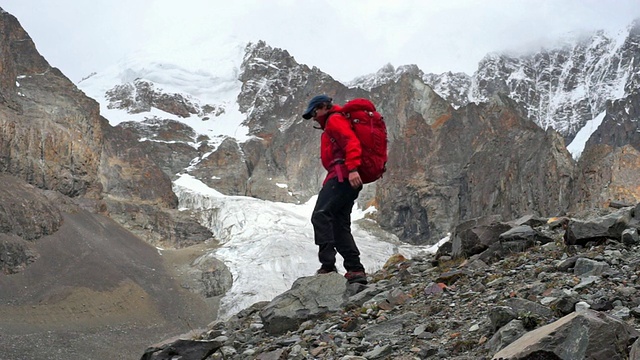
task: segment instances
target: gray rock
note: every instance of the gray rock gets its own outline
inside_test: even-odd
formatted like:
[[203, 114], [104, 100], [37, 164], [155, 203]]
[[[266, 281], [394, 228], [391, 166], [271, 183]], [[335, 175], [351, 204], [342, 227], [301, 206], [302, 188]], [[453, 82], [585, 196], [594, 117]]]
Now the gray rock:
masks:
[[525, 334], [517, 340], [494, 355], [493, 359], [517, 359], [532, 358], [545, 354], [548, 358], [552, 356], [562, 359], [621, 359], [627, 357], [627, 346], [640, 336], [639, 332], [632, 327], [622, 321], [602, 313], [590, 310], [572, 313], [550, 324], [541, 327]]
[[534, 214], [527, 214], [523, 216], [511, 222], [517, 226], [526, 225], [527, 225], [533, 228], [546, 224], [548, 220], [545, 218], [540, 217]]
[[517, 313], [511, 307], [501, 306], [490, 307], [489, 313], [489, 317], [494, 332], [518, 317]]
[[640, 340], [637, 339], [633, 344], [631, 347], [628, 360], [640, 360]]
[[579, 298], [576, 296], [562, 292], [560, 293], [558, 298], [550, 302], [549, 306], [557, 312], [562, 316], [567, 315], [574, 311], [577, 303], [579, 302]]
[[556, 267], [559, 271], [568, 272], [570, 268], [574, 268], [577, 260], [578, 260], [579, 256], [573, 256], [566, 259], [559, 263]]
[[609, 238], [618, 240], [621, 239], [622, 233], [627, 228], [630, 221], [630, 210], [622, 209], [613, 213], [601, 217], [597, 217], [587, 220], [578, 220], [574, 219], [570, 221], [567, 226], [567, 230], [565, 242], [569, 245], [584, 245], [591, 241], [597, 241]]
[[507, 231], [504, 233], [500, 234], [499, 239], [505, 249], [512, 252], [521, 252], [532, 246], [537, 242], [544, 244], [552, 242], [553, 239], [543, 235], [528, 225], [520, 225]]
[[232, 287], [233, 279], [231, 272], [224, 263], [218, 259], [214, 258], [211, 254], [207, 254], [196, 259], [193, 264], [194, 268], [192, 271], [194, 279], [199, 277], [198, 286], [199, 292], [208, 298], [222, 295]]
[[493, 244], [499, 241], [499, 235], [507, 231], [512, 228], [509, 224], [499, 222], [499, 217], [491, 216], [493, 217], [478, 218], [467, 221], [457, 226], [452, 234], [452, 256], [457, 257], [463, 256], [468, 257], [483, 252]]
[[499, 329], [498, 330], [487, 343], [487, 347], [492, 354], [504, 348], [522, 336], [526, 331], [523, 324], [521, 320], [512, 320]]
[[596, 261], [586, 258], [579, 258], [576, 262], [574, 269], [574, 275], [584, 277], [601, 275], [605, 272], [610, 268], [608, 264], [603, 262]]
[[547, 307], [531, 301], [525, 299], [519, 298], [509, 298], [506, 303], [510, 307], [519, 315], [522, 313], [530, 314], [529, 313], [542, 318], [548, 318], [553, 315], [551, 310]]
[[176, 340], [153, 346], [146, 349], [140, 360], [172, 360], [178, 358], [182, 360], [203, 360], [209, 358], [209, 356], [222, 347], [222, 343], [214, 340], [200, 340], [178, 339]]
[[363, 332], [366, 341], [374, 342], [389, 338], [389, 336], [398, 334], [402, 332], [407, 324], [412, 322], [420, 316], [416, 313], [412, 312], [408, 312], [393, 318], [365, 328]]
[[389, 345], [384, 345], [382, 346], [377, 346], [372, 350], [364, 354], [364, 358], [369, 359], [381, 359], [385, 358], [389, 355], [390, 355], [392, 351], [392, 347]]
[[271, 334], [280, 334], [290, 330], [294, 330], [305, 321], [333, 312], [339, 311], [348, 299], [346, 294], [347, 288], [347, 282], [344, 277], [336, 273], [300, 278], [295, 281], [290, 289], [276, 297], [260, 311], [260, 316], [264, 324], [264, 329]]
[[638, 234], [638, 230], [635, 228], [631, 228], [629, 229], [625, 229], [622, 233], [621, 237], [621, 241], [625, 244], [630, 245], [636, 245], [640, 242], [640, 238]]

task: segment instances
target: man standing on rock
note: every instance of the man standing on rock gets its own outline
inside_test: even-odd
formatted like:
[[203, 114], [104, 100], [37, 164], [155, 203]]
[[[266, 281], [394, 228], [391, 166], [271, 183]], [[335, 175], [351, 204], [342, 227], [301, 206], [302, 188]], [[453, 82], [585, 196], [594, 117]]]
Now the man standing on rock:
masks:
[[312, 98], [302, 116], [305, 119], [314, 119], [323, 131], [321, 138], [321, 158], [323, 166], [328, 172], [318, 196], [311, 220], [314, 228], [314, 236], [315, 242], [319, 247], [319, 259], [321, 266], [316, 274], [325, 274], [337, 271], [335, 264], [337, 252], [345, 259], [343, 264], [347, 272], [344, 276], [351, 283], [368, 284], [364, 268], [360, 261], [360, 253], [351, 233], [351, 210], [364, 184], [357, 169], [360, 165], [362, 151], [359, 140], [351, 127], [351, 123], [341, 112], [341, 107], [332, 103], [332, 98], [326, 95], [319, 95]]

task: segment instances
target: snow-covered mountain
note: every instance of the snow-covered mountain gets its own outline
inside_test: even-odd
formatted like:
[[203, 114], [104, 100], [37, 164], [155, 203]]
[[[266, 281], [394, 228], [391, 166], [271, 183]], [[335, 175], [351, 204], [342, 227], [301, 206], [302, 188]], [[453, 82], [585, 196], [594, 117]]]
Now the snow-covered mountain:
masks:
[[188, 56], [186, 52], [177, 51], [141, 51], [133, 54], [101, 72], [92, 74], [78, 83], [78, 87], [100, 103], [100, 113], [114, 126], [124, 122], [140, 122], [151, 119], [159, 119], [174, 120], [185, 124], [194, 129], [194, 145], [199, 134], [207, 136], [216, 144], [226, 137], [233, 137], [240, 141], [246, 140], [248, 129], [241, 124], [247, 118], [240, 110], [237, 100], [242, 84], [239, 79], [240, 66], [245, 53], [245, 44], [230, 42], [217, 42], [209, 45], [210, 51], [200, 57]]
[[[561, 133], [569, 144], [584, 126], [601, 117], [607, 100], [623, 98], [640, 85], [640, 20], [615, 33], [595, 32], [591, 34], [569, 35], [552, 46], [533, 52], [515, 54], [491, 53], [481, 60], [475, 74], [451, 73], [434, 74], [426, 72], [414, 65], [395, 66], [388, 64], [375, 73], [357, 77], [346, 86], [368, 90], [396, 80], [403, 74], [408, 73], [418, 75], [441, 96], [456, 108], [469, 103], [487, 101], [497, 93], [507, 94], [525, 108], [530, 118], [544, 129], [552, 128]], [[241, 81], [243, 61], [250, 50], [244, 43], [217, 40], [215, 44], [202, 44], [196, 57], [183, 49], [172, 51], [140, 51], [110, 68], [83, 79], [78, 86], [101, 104], [101, 113], [114, 125], [124, 121], [140, 121], [153, 118], [172, 119], [185, 123], [194, 129], [197, 135], [208, 135], [211, 143], [218, 143], [228, 135], [242, 142], [248, 138], [248, 129], [245, 124], [274, 106], [259, 100], [272, 96], [264, 91], [272, 91], [265, 77], [265, 83], [249, 82], [243, 85]], [[276, 61], [255, 56], [244, 66], [254, 68], [275, 66]], [[162, 104], [177, 99], [181, 105], [180, 109]], [[581, 147], [585, 140], [581, 136], [572, 148]]]
[[640, 19], [626, 28], [612, 33], [597, 31], [591, 34], [569, 35], [554, 45], [531, 52], [514, 54], [502, 53], [490, 53], [480, 61], [477, 71], [471, 76], [460, 73], [450, 73], [436, 74], [426, 73], [414, 66], [402, 66], [395, 69], [389, 64], [376, 73], [354, 79], [348, 86], [369, 89], [390, 81], [397, 81], [400, 75], [407, 72], [417, 74], [439, 94], [457, 108], [471, 102], [485, 102], [498, 93], [506, 94], [524, 107], [529, 117], [544, 129], [553, 128], [562, 134], [568, 141], [572, 140], [584, 125], [602, 115], [607, 101], [624, 97], [637, 89], [640, 82]]
[[601, 31], [569, 41], [557, 48], [544, 49], [536, 53], [519, 56], [511, 56], [499, 54], [490, 54], [482, 60], [477, 71], [474, 75], [469, 97], [472, 102], [484, 101], [497, 92], [504, 92], [525, 107], [530, 117], [543, 128], [554, 128], [567, 138], [571, 140], [586, 122], [595, 118], [604, 111], [606, 101], [622, 98], [635, 88], [633, 84], [634, 78], [640, 74], [637, 59], [640, 49], [639, 38], [636, 33], [640, 27], [640, 21], [633, 26], [616, 34], [607, 34]]

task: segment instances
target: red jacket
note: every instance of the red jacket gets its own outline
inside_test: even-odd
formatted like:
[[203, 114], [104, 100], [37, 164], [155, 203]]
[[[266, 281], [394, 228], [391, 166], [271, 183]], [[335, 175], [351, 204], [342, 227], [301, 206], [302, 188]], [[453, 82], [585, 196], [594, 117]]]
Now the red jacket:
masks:
[[340, 112], [342, 108], [338, 105], [334, 105], [329, 113], [328, 118], [324, 119], [319, 119], [318, 123], [324, 131], [321, 137], [321, 158], [323, 166], [328, 172], [323, 184], [332, 178], [337, 177], [341, 182], [348, 178], [349, 171], [356, 170], [361, 163], [361, 145], [352, 128], [349, 120]]

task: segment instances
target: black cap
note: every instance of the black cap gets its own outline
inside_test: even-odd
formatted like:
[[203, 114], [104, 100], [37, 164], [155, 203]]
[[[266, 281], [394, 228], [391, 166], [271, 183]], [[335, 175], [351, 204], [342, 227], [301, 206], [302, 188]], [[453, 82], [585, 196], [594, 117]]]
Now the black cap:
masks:
[[308, 120], [312, 117], [312, 113], [317, 106], [323, 103], [330, 103], [333, 99], [326, 95], [317, 95], [311, 99], [305, 111], [302, 116], [303, 118]]

